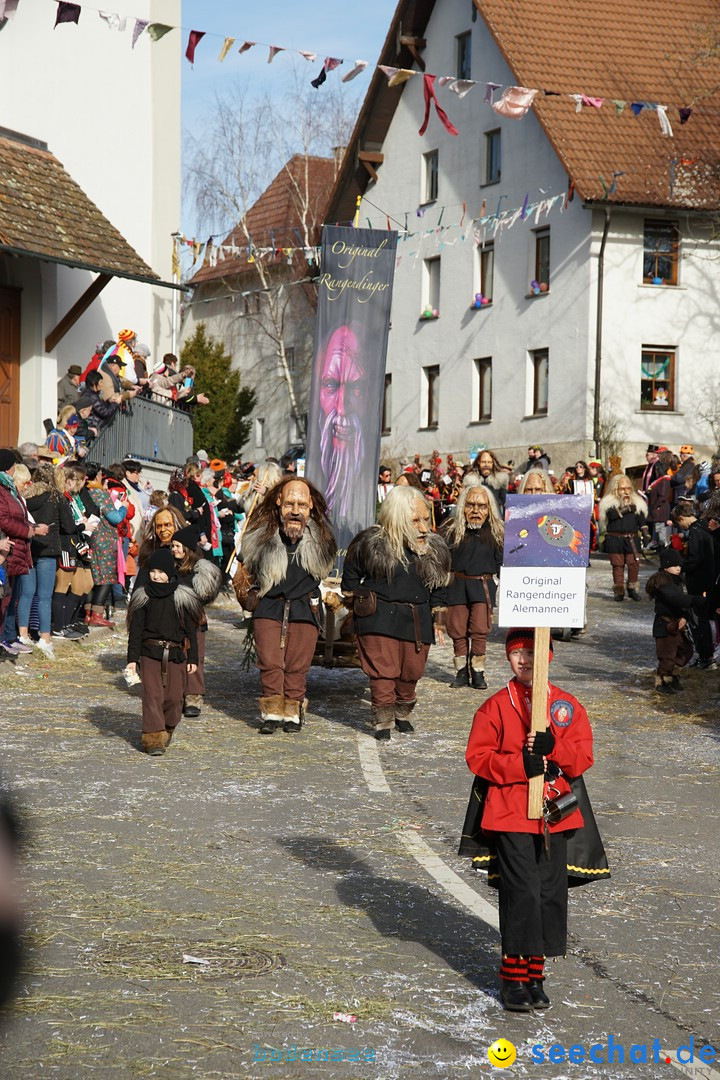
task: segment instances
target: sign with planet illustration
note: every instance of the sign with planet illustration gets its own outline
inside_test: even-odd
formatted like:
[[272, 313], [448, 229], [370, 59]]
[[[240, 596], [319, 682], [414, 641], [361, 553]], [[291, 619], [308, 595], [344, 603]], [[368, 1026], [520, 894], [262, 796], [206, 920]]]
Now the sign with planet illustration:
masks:
[[589, 555], [590, 523], [592, 500], [591, 496], [508, 495], [505, 516], [505, 542], [498, 594], [498, 626], [516, 626], [562, 628], [583, 628], [585, 620], [586, 571]]

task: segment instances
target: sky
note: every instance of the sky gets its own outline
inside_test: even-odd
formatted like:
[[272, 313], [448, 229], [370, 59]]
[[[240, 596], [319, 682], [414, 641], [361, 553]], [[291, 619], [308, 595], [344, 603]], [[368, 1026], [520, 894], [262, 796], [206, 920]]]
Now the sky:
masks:
[[[325, 56], [339, 57], [345, 61], [338, 73], [331, 73], [328, 78], [338, 78], [352, 67], [357, 58], [369, 61], [368, 69], [346, 86], [359, 107], [369, 84], [372, 67], [376, 63], [396, 6], [395, 0], [364, 0], [361, 6], [342, 0], [246, 0], [182, 0], [182, 23], [184, 31], [192, 29], [206, 31], [206, 36], [197, 47], [194, 67], [183, 59], [182, 78], [182, 120], [184, 145], [191, 134], [200, 137], [216, 97], [225, 93], [235, 84], [259, 91], [277, 93], [278, 107], [282, 109], [282, 90], [292, 65], [299, 64], [306, 73], [308, 83], [317, 75]], [[316, 52], [319, 59], [314, 63], [280, 52], [269, 66], [267, 61], [269, 45]], [[181, 228], [188, 235], [194, 235], [196, 221], [190, 198], [184, 198]], [[221, 65], [217, 59], [226, 36], [238, 39]], [[239, 45], [245, 40], [258, 42], [256, 48], [238, 55]]]

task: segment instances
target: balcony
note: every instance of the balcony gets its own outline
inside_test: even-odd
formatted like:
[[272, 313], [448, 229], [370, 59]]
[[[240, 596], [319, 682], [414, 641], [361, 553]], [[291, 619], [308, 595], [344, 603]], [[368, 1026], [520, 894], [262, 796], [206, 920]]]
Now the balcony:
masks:
[[179, 408], [157, 403], [146, 398], [140, 397], [125, 404], [125, 408], [117, 412], [110, 423], [100, 431], [98, 436], [90, 445], [88, 458], [104, 467], [128, 458], [174, 467], [184, 465], [187, 459], [193, 452], [193, 430], [191, 414]]

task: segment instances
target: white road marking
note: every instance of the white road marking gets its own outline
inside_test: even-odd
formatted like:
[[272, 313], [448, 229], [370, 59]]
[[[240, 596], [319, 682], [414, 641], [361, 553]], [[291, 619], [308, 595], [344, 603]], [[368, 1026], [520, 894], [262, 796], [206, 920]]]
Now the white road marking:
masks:
[[484, 900], [452, 870], [444, 862], [433, 850], [422, 837], [412, 830], [403, 830], [398, 833], [400, 840], [422, 867], [448, 892], [460, 903], [487, 924], [497, 930], [499, 926], [498, 913], [495, 908]]
[[390, 788], [385, 777], [379, 758], [377, 742], [372, 734], [357, 731], [357, 740], [360, 763], [365, 780], [370, 791], [390, 794]]

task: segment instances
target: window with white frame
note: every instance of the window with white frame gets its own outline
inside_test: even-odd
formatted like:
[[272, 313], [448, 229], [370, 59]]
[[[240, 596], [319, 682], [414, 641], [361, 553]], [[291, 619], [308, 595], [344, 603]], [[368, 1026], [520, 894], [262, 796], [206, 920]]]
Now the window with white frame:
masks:
[[548, 291], [550, 283], [550, 229], [548, 227], [534, 231], [534, 242], [535, 246], [534, 259], [534, 278], [541, 288], [544, 283], [548, 288], [542, 291]]
[[677, 221], [649, 219], [644, 222], [643, 280], [646, 283], [677, 285], [678, 281], [679, 226]]
[[425, 418], [425, 422], [423, 426], [427, 428], [434, 428], [438, 426], [439, 418], [439, 384], [440, 370], [439, 365], [434, 365], [423, 368], [425, 383]]
[[490, 420], [492, 415], [492, 361], [490, 357], [474, 359], [474, 384], [475, 388], [474, 399], [473, 420], [477, 422]]
[[441, 261], [439, 256], [424, 260], [422, 307], [423, 312], [429, 309], [433, 314], [439, 312], [440, 298], [440, 267]]
[[641, 399], [640, 406], [642, 411], [666, 411], [675, 409], [676, 365], [676, 348], [672, 347], [643, 345], [641, 357]]
[[479, 292], [484, 298], [492, 302], [493, 296], [494, 264], [494, 242], [487, 242], [476, 248], [476, 284], [475, 293]]
[[549, 350], [545, 348], [530, 352], [531, 400], [532, 410], [530, 414], [536, 416], [547, 415], [548, 408], [549, 358]]
[[436, 201], [438, 197], [438, 183], [439, 151], [436, 149], [423, 154], [423, 189], [422, 202], [425, 203]]
[[490, 184], [499, 182], [501, 178], [501, 133], [500, 129], [495, 129], [484, 133], [485, 168], [484, 171], [484, 184]]
[[456, 37], [456, 74], [458, 79], [471, 80], [471, 30], [461, 34]]

